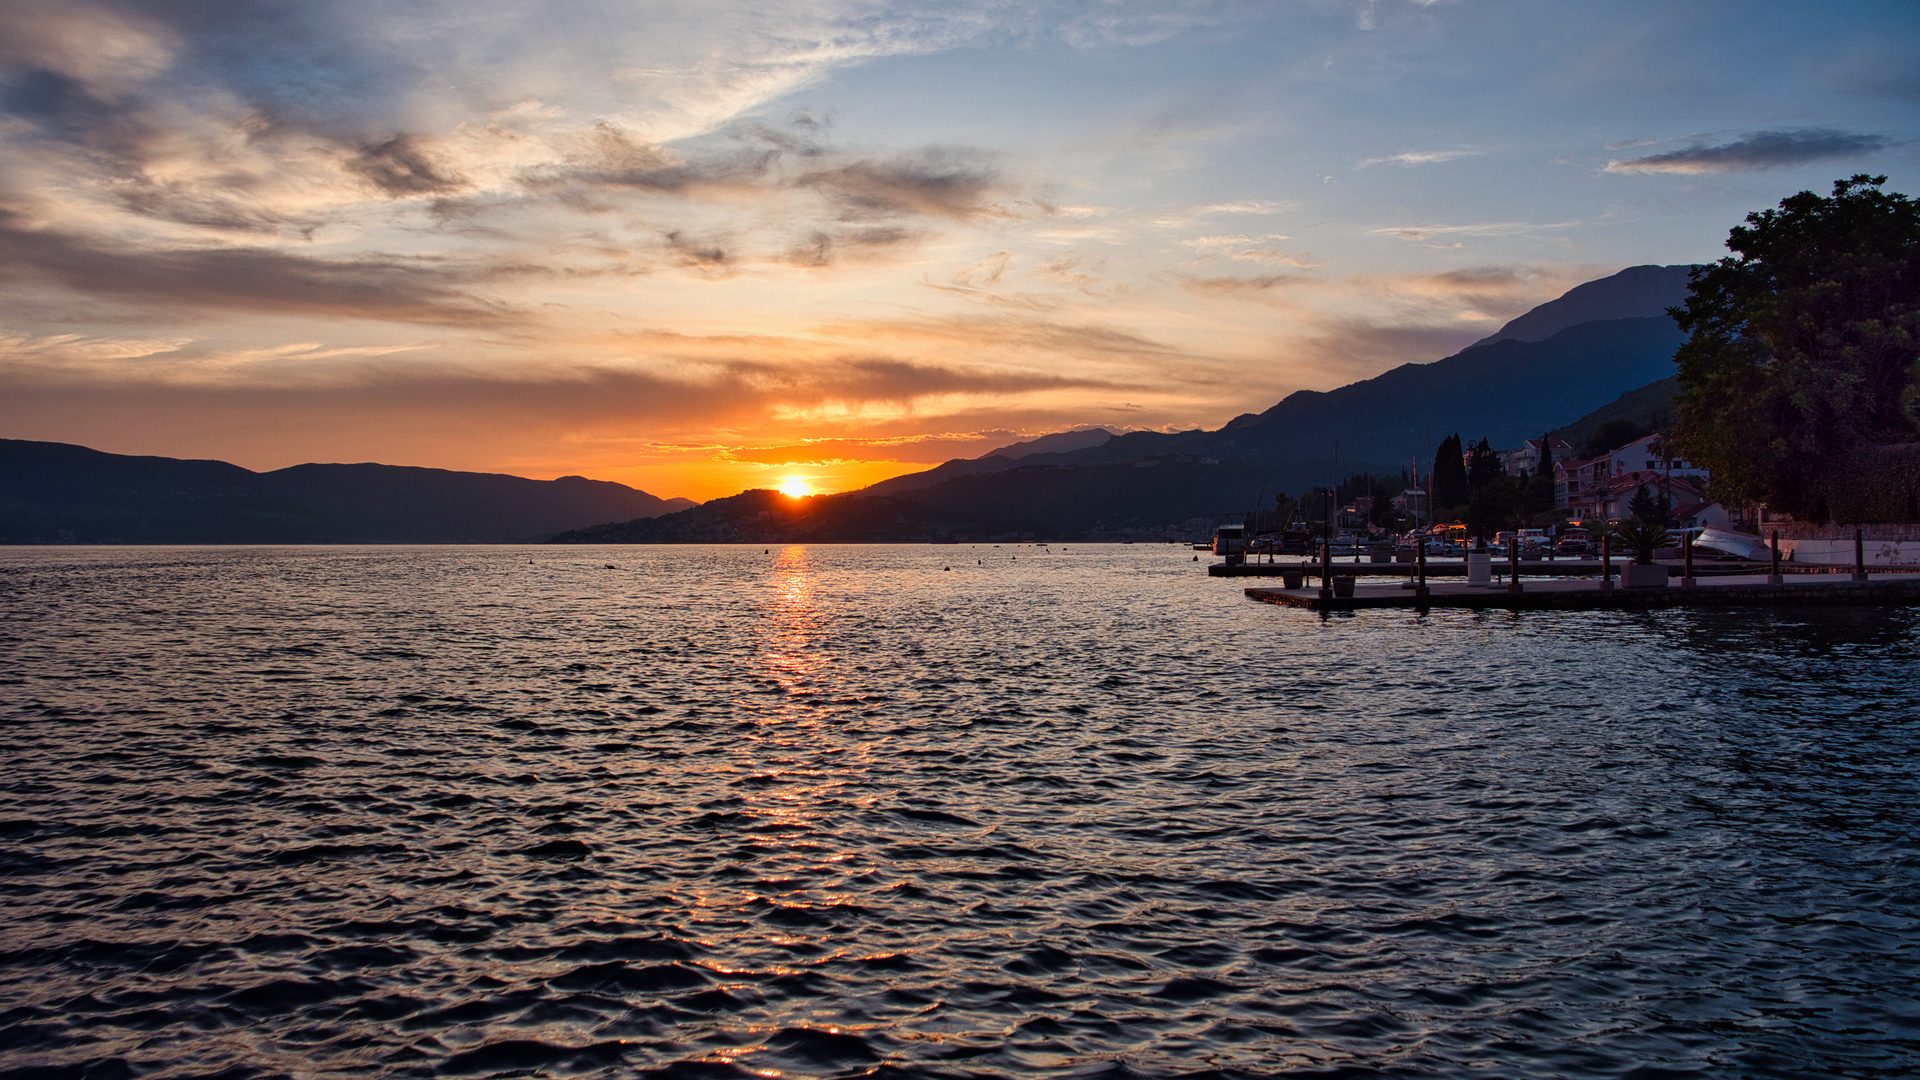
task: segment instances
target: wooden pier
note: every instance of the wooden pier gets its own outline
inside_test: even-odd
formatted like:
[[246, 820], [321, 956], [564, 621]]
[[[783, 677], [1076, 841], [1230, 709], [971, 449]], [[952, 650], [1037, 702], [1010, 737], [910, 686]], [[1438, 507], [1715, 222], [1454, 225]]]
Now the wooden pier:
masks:
[[[1318, 562], [1302, 562], [1296, 558], [1285, 562], [1211, 563], [1207, 569], [1210, 577], [1280, 577], [1290, 573], [1301, 573], [1317, 578], [1321, 568]], [[1521, 577], [1567, 577], [1598, 576], [1603, 572], [1600, 560], [1563, 559], [1559, 560], [1523, 561], [1520, 565]], [[1336, 576], [1409, 578], [1416, 572], [1413, 563], [1358, 563], [1334, 561], [1331, 568]], [[1695, 577], [1711, 577], [1765, 573], [1767, 564], [1762, 562], [1730, 561], [1705, 561], [1696, 561]], [[1467, 561], [1458, 559], [1428, 559], [1427, 577], [1467, 577]], [[1497, 575], [1507, 574], [1510, 564], [1506, 559], [1494, 559], [1490, 570]], [[1852, 572], [1852, 567], [1831, 567], [1814, 572]], [[1611, 569], [1616, 574], [1628, 559], [1614, 558]], [[1680, 563], [1667, 561], [1675, 576], [1680, 575]]]
[[1868, 605], [1920, 605], [1920, 577], [1911, 574], [1870, 576], [1864, 583], [1834, 574], [1788, 574], [1776, 585], [1764, 573], [1725, 576], [1685, 586], [1676, 579], [1665, 587], [1625, 588], [1616, 580], [1606, 589], [1598, 579], [1523, 579], [1517, 593], [1504, 582], [1490, 586], [1471, 586], [1459, 581], [1434, 582], [1421, 594], [1397, 581], [1356, 583], [1352, 597], [1324, 596], [1318, 585], [1298, 589], [1251, 587], [1244, 590], [1249, 598], [1262, 602], [1323, 612], [1392, 608], [1430, 609], [1447, 608], [1522, 610], [1646, 610], [1682, 607]]

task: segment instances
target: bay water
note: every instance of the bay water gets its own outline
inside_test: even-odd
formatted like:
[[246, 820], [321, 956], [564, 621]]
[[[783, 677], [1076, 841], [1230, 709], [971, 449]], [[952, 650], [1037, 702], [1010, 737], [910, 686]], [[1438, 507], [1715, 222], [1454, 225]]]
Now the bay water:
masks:
[[728, 547], [10, 548], [0, 561], [0, 1080], [137, 1077], [745, 1076], [1889, 1077], [1920, 1074], [1920, 611], [1900, 609], [1318, 615], [1252, 603], [1178, 545]]

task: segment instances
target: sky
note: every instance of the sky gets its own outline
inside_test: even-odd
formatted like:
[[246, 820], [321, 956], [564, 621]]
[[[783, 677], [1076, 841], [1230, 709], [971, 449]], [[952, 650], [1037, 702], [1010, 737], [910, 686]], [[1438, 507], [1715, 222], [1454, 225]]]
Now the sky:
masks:
[[890, 3], [879, 0], [303, 0], [0, 0], [0, 437], [73, 442], [113, 452], [215, 458], [262, 470], [309, 461], [359, 461], [623, 481], [658, 495], [706, 499], [795, 479], [841, 491], [1050, 431], [1212, 428], [1300, 389], [1324, 389], [1451, 353], [1571, 286], [1633, 264], [1710, 261], [1745, 214], [1861, 171], [1889, 175], [1892, 190], [1920, 192], [1920, 4], [1343, 0]]

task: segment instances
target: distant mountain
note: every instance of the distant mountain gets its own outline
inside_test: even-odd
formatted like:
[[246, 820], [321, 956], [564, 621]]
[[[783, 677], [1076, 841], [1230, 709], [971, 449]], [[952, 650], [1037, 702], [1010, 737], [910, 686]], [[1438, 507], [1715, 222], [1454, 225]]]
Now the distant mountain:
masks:
[[[1261, 414], [1243, 414], [1216, 431], [1126, 433], [1081, 450], [950, 461], [932, 470], [885, 481], [866, 490], [942, 503], [941, 485], [963, 478], [1038, 466], [1079, 467], [1178, 456], [1216, 461], [1223, 467], [1251, 466], [1254, 486], [1295, 492], [1308, 484], [1326, 484], [1335, 442], [1339, 442], [1342, 474], [1369, 468], [1392, 471], [1417, 461], [1423, 470], [1430, 465], [1433, 445], [1448, 433], [1507, 447], [1573, 420], [1620, 394], [1673, 374], [1672, 354], [1684, 337], [1664, 311], [1684, 300], [1689, 266], [1642, 266], [1584, 284], [1512, 321], [1499, 335], [1437, 362], [1403, 365], [1381, 375], [1326, 392], [1298, 391]], [[1602, 316], [1561, 326], [1566, 320], [1598, 313]], [[978, 483], [952, 489], [974, 493]]]
[[1624, 420], [1646, 430], [1665, 430], [1674, 416], [1674, 403], [1680, 391], [1678, 376], [1670, 376], [1629, 391], [1552, 433], [1576, 448], [1581, 448], [1591, 433], [1602, 424], [1612, 420]]
[[795, 498], [765, 489], [755, 489], [671, 514], [592, 526], [558, 534], [550, 542], [563, 544], [638, 543], [922, 542], [952, 539], [963, 533], [994, 531], [990, 524], [979, 530], [956, 515], [909, 500], [855, 493]]
[[926, 489], [954, 476], [1003, 471], [1016, 466], [1023, 459], [1042, 454], [1064, 453], [1101, 446], [1114, 437], [1112, 432], [1101, 428], [1090, 428], [1050, 434], [998, 448], [972, 459], [953, 459], [933, 469], [881, 481], [862, 490], [869, 495], [900, 495]]
[[1110, 440], [1114, 433], [1104, 428], [1086, 428], [1050, 434], [998, 448], [980, 456], [981, 458], [1002, 457], [1015, 460], [1038, 453], [1068, 452], [1101, 445]]
[[371, 464], [308, 464], [260, 474], [225, 462], [118, 455], [61, 443], [0, 440], [0, 543], [457, 543], [538, 540], [562, 530], [596, 522], [670, 513], [693, 505], [685, 499], [665, 500], [620, 484], [571, 476], [544, 482], [512, 476]]
[[1579, 324], [1593, 321], [1662, 315], [1667, 308], [1682, 305], [1688, 293], [1690, 265], [1663, 266], [1648, 264], [1628, 268], [1611, 276], [1578, 285], [1560, 297], [1532, 309], [1506, 324], [1501, 330], [1474, 344], [1480, 346], [1503, 340], [1540, 341]]
[[[1555, 428], [1576, 424], [1598, 407], [1674, 374], [1673, 354], [1684, 337], [1664, 310], [1684, 300], [1688, 267], [1646, 266], [1585, 284], [1509, 323], [1500, 335], [1436, 362], [1405, 365], [1335, 390], [1296, 392], [1262, 413], [1240, 415], [1216, 431], [1129, 432], [1076, 447], [1053, 435], [975, 459], [961, 459], [815, 504], [804, 527], [763, 495], [751, 524], [716, 503], [666, 518], [574, 533], [607, 541], [678, 542], [679, 537], [735, 535], [762, 542], [809, 537], [855, 539], [1028, 536], [1050, 540], [1144, 537], [1197, 521], [1209, 526], [1215, 515], [1271, 506], [1275, 492], [1295, 494], [1359, 472], [1392, 475], [1416, 463], [1425, 472], [1439, 439], [1453, 433], [1506, 448]], [[860, 498], [884, 500], [885, 511], [857, 506]]]
[[[952, 461], [929, 471], [886, 481], [866, 490], [946, 505], [945, 485], [963, 478], [1041, 467], [1081, 468], [1177, 457], [1247, 472], [1246, 486], [1298, 493], [1304, 486], [1329, 483], [1334, 446], [1338, 441], [1342, 474], [1365, 470], [1394, 472], [1417, 461], [1422, 471], [1430, 465], [1433, 446], [1448, 433], [1507, 447], [1569, 422], [1625, 391], [1672, 374], [1672, 354], [1684, 337], [1669, 318], [1660, 316], [1580, 323], [1539, 342], [1507, 340], [1475, 347], [1433, 363], [1403, 365], [1379, 376], [1325, 392], [1299, 391], [1262, 413], [1241, 415], [1217, 431], [1130, 432], [1077, 452]], [[965, 503], [976, 501], [979, 482], [950, 489]], [[1171, 505], [1159, 518], [1175, 522]], [[1226, 508], [1239, 509], [1246, 496]], [[1212, 493], [1215, 484], [1194, 491]]]
[[1167, 459], [1104, 465], [1022, 467], [990, 475], [953, 477], [935, 486], [935, 494], [877, 495], [864, 491], [797, 499], [764, 490], [754, 490], [672, 514], [569, 531], [553, 538], [554, 543], [719, 543], [1040, 541], [1160, 539], [1167, 525], [1195, 520], [1195, 532], [1209, 532], [1220, 509], [1250, 510], [1271, 504], [1274, 488], [1258, 464], [1207, 464], [1175, 456]]

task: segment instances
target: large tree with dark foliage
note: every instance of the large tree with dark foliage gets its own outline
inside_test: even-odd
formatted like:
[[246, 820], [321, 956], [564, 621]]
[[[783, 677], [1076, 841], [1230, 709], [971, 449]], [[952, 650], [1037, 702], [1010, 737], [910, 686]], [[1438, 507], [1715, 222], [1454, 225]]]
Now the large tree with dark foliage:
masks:
[[1443, 438], [1437, 450], [1432, 469], [1433, 500], [1437, 508], [1452, 508], [1464, 505], [1470, 496], [1471, 487], [1464, 459], [1463, 443], [1457, 433]]
[[1881, 191], [1886, 177], [1860, 175], [1835, 183], [1831, 198], [1804, 191], [1782, 201], [1777, 209], [1750, 214], [1726, 241], [1734, 255], [1693, 272], [1690, 299], [1671, 314], [1691, 336], [1676, 355], [1681, 386], [1678, 438], [1688, 456], [1712, 469], [1714, 490], [1721, 499], [1755, 502], [1802, 517], [1825, 519], [1831, 498], [1844, 493], [1851, 459], [1860, 451], [1915, 438], [1914, 396], [1916, 360], [1920, 360], [1920, 205], [1902, 194]]
[[1468, 454], [1467, 469], [1469, 483], [1472, 488], [1477, 489], [1502, 478], [1504, 471], [1498, 455], [1487, 439], [1483, 438]]

